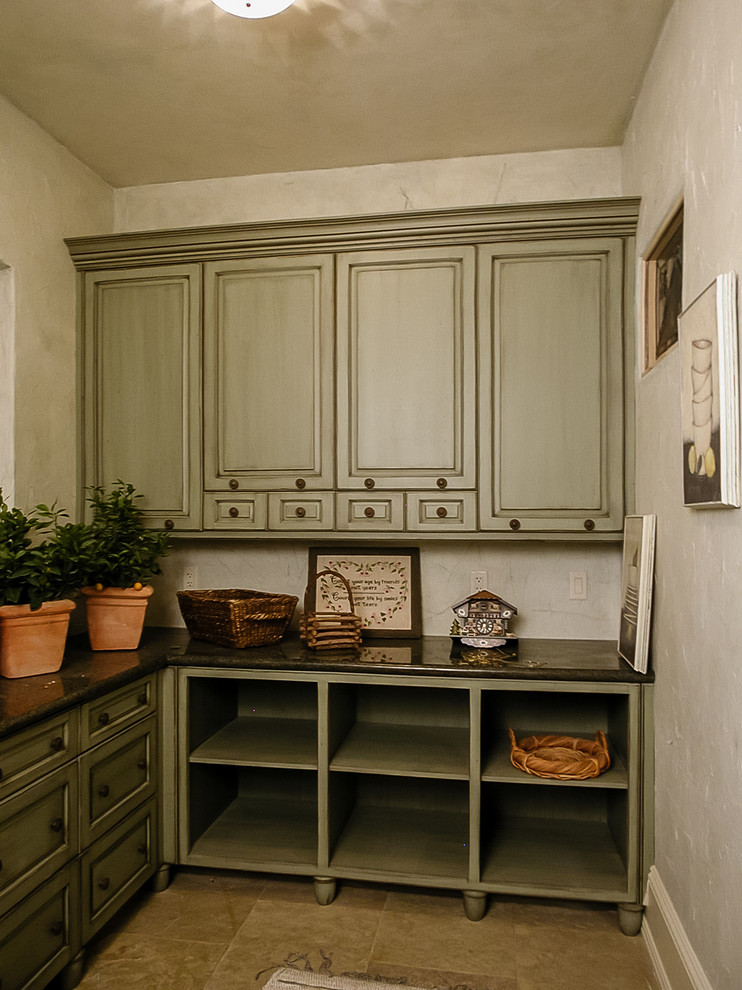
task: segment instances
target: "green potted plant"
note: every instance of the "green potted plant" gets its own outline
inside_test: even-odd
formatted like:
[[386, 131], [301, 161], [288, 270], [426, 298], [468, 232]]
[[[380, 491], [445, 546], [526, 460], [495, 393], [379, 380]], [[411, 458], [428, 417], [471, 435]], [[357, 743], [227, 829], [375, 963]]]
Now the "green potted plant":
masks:
[[4, 677], [14, 678], [54, 672], [61, 666], [71, 613], [76, 604], [66, 596], [77, 591], [86, 578], [92, 534], [86, 525], [60, 522], [67, 515], [54, 504], [50, 507], [39, 503], [29, 514], [7, 505], [0, 490], [0, 672]]
[[91, 487], [88, 499], [93, 511], [89, 530], [93, 541], [88, 565], [86, 586], [81, 589], [86, 602], [87, 619], [91, 648], [95, 650], [117, 650], [136, 649], [141, 638], [146, 608], [154, 588], [147, 583], [152, 576], [162, 573], [158, 560], [169, 552], [169, 536], [166, 532], [147, 529], [143, 524], [143, 513], [136, 501], [142, 497], [132, 485], [119, 480], [107, 490], [102, 486]]

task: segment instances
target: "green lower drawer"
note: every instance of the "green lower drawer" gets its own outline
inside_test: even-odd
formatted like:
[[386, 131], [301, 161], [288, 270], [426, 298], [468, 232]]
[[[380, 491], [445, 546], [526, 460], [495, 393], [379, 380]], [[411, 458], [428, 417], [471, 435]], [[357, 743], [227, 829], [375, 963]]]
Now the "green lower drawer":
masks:
[[82, 932], [85, 943], [103, 925], [154, 872], [157, 864], [156, 837], [157, 833], [156, 802], [152, 800], [131, 814], [123, 823], [99, 840], [82, 857], [82, 892], [83, 901]]
[[61, 870], [42, 888], [17, 905], [0, 920], [0, 985], [3, 990], [41, 990], [74, 957], [80, 946], [78, 925], [79, 909], [78, 865], [74, 864]]

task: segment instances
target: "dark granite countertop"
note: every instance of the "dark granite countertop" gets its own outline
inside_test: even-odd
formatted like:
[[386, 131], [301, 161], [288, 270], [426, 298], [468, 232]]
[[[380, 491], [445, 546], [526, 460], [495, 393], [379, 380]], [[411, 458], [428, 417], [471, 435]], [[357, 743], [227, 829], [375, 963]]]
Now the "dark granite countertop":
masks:
[[17, 679], [0, 679], [0, 738], [37, 721], [90, 700], [165, 666], [222, 667], [241, 669], [374, 673], [514, 679], [636, 683], [652, 682], [654, 675], [640, 675], [617, 655], [615, 641], [581, 640], [520, 639], [518, 660], [496, 660], [485, 651], [464, 649], [460, 657], [451, 657], [451, 640], [447, 637], [424, 637], [412, 640], [368, 639], [360, 651], [330, 651], [319, 653], [307, 650], [296, 637], [288, 637], [277, 645], [236, 650], [190, 639], [186, 630], [147, 627], [138, 651], [91, 652], [85, 635], [70, 637], [62, 667], [57, 673]]

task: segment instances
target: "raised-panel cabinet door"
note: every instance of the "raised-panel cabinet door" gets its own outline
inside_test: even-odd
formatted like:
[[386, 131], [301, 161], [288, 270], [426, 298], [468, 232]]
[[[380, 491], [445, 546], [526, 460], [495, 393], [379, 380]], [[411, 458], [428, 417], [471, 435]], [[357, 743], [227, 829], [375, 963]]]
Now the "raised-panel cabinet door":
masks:
[[333, 325], [332, 292], [333, 261], [330, 254], [289, 258], [253, 259], [212, 263], [205, 265], [205, 485], [207, 490], [327, 489], [333, 486]]
[[195, 264], [120, 271], [104, 271], [85, 274], [84, 317], [84, 353], [86, 386], [83, 410], [85, 437], [84, 485], [109, 485], [119, 479], [131, 483], [143, 496], [142, 505], [148, 525], [182, 530], [199, 529], [201, 520], [200, 345], [200, 266]]
[[475, 484], [475, 353], [474, 288], [475, 250], [471, 246], [358, 252], [338, 256], [338, 386], [338, 488], [473, 488]]
[[621, 530], [623, 522], [623, 241], [615, 237], [481, 246], [480, 250], [479, 341], [480, 369], [480, 525], [483, 530], [603, 532]]

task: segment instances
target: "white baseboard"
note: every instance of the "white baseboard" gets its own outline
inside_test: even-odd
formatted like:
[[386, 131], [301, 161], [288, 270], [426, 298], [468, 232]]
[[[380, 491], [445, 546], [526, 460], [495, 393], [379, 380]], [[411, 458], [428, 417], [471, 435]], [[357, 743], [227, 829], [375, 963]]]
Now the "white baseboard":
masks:
[[695, 953], [656, 867], [652, 865], [649, 874], [642, 933], [658, 977], [662, 990], [713, 990], [711, 985]]

